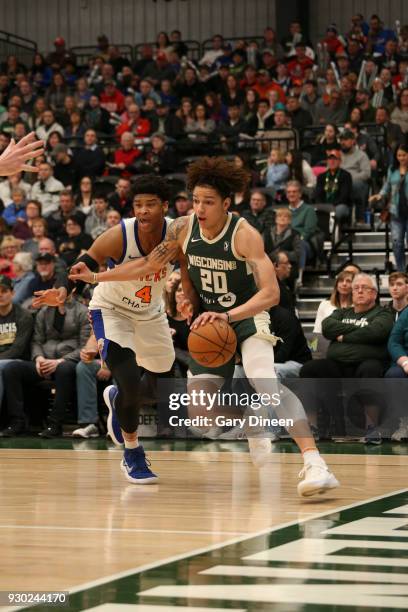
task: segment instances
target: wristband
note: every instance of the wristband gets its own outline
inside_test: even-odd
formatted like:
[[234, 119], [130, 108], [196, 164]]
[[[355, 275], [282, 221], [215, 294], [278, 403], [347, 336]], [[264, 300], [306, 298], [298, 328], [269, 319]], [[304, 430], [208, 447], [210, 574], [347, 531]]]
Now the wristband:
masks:
[[232, 320], [231, 319], [231, 315], [228, 311], [225, 313], [227, 316], [227, 323], [230, 324], [231, 324]]

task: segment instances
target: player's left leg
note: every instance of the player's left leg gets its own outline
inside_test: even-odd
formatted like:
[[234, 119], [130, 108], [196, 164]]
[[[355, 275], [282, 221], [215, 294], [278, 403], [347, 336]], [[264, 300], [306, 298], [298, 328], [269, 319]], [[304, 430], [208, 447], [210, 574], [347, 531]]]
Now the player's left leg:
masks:
[[279, 419], [291, 420], [294, 424], [286, 428], [298, 446], [302, 453], [305, 465], [300, 474], [304, 479], [298, 484], [298, 491], [301, 496], [310, 496], [340, 486], [334, 475], [329, 470], [324, 460], [320, 455], [311, 432], [302, 404], [295, 394], [277, 381], [274, 369], [274, 353], [271, 341], [255, 336], [251, 336], [242, 342], [241, 347], [242, 362], [246, 375], [257, 393], [268, 394], [270, 398], [280, 395], [280, 401], [270, 405]]

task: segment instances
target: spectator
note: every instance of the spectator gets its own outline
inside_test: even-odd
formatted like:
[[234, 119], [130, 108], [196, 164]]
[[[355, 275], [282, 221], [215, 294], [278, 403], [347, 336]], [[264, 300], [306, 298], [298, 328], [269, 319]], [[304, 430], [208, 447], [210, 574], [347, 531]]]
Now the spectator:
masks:
[[170, 43], [170, 40], [166, 32], [163, 31], [159, 32], [156, 39], [155, 51], [156, 57], [158, 53], [162, 53], [166, 54], [166, 55], [172, 51], [172, 47]]
[[38, 248], [40, 254], [44, 254], [47, 253], [53, 256], [55, 261], [55, 273], [58, 278], [65, 278], [67, 271], [67, 267], [65, 262], [57, 254], [56, 247], [54, 241], [47, 237], [48, 238], [43, 238], [39, 241]]
[[112, 174], [118, 174], [123, 177], [128, 178], [135, 173], [135, 162], [141, 156], [141, 151], [135, 147], [135, 140], [133, 134], [130, 132], [123, 132], [120, 141], [121, 146], [113, 152], [113, 163], [108, 163], [108, 166]]
[[164, 135], [155, 132], [150, 139], [150, 147], [146, 149], [143, 161], [141, 165], [143, 172], [150, 173], [152, 172], [163, 175], [174, 171], [175, 165], [175, 159], [174, 152], [166, 144], [166, 139]]
[[206, 65], [210, 68], [212, 68], [218, 58], [222, 56], [223, 54], [222, 48], [224, 43], [224, 38], [220, 35], [215, 35], [212, 39], [212, 49], [206, 51], [202, 57], [199, 62], [200, 65]]
[[110, 134], [112, 131], [112, 127], [110, 123], [110, 113], [104, 108], [102, 108], [98, 96], [94, 94], [90, 96], [88, 104], [85, 108], [84, 119], [84, 124], [87, 129], [92, 129], [99, 133]]
[[32, 237], [32, 229], [33, 221], [41, 217], [41, 204], [35, 200], [29, 200], [27, 203], [25, 208], [26, 218], [24, 221], [20, 221], [13, 229], [12, 233], [15, 238], [25, 241]]
[[296, 44], [299, 42], [303, 43], [306, 49], [311, 48], [311, 44], [310, 42], [303, 33], [301, 23], [298, 21], [292, 21], [289, 26], [289, 32], [281, 41], [282, 46], [284, 50], [286, 57], [293, 57], [296, 53]]
[[359, 89], [356, 93], [356, 105], [360, 108], [362, 115], [361, 121], [364, 123], [374, 123], [375, 119], [376, 112], [374, 108], [371, 104], [370, 96], [370, 92], [365, 89]]
[[35, 275], [30, 284], [27, 290], [30, 298], [30, 302], [25, 301], [24, 306], [27, 307], [32, 307], [31, 301], [34, 296], [35, 292], [53, 288], [53, 287], [58, 286], [66, 282], [66, 273], [56, 273], [56, 257], [48, 253], [39, 253], [35, 259], [36, 264], [35, 267]]
[[16, 276], [15, 275], [13, 263], [14, 257], [20, 249], [20, 243], [17, 239], [12, 236], [7, 235], [2, 238], [0, 249], [0, 274], [7, 276], [12, 279]]
[[100, 96], [100, 102], [101, 107], [110, 113], [122, 113], [124, 109], [124, 95], [117, 89], [113, 80], [107, 80], [104, 84], [104, 88]]
[[317, 124], [319, 123], [317, 115], [321, 106], [320, 97], [318, 94], [317, 86], [317, 82], [313, 80], [307, 80], [304, 82], [303, 91], [301, 97], [301, 107], [311, 115], [313, 124]]
[[84, 111], [92, 95], [92, 91], [88, 88], [88, 84], [86, 78], [80, 77], [76, 82], [75, 88], [75, 92], [73, 95], [77, 108], [81, 111]]
[[92, 178], [102, 175], [105, 167], [105, 156], [101, 148], [99, 147], [96, 133], [93, 129], [89, 129], [85, 132], [84, 139], [84, 147], [79, 149], [76, 153], [74, 158], [79, 169], [79, 173], [80, 177], [85, 176], [89, 176]]
[[273, 128], [275, 124], [274, 125], [273, 109], [269, 107], [269, 103], [267, 99], [260, 99], [257, 106], [257, 112], [249, 117], [246, 121], [247, 127], [247, 132], [252, 135], [258, 134], [259, 131], [259, 137], [262, 137], [264, 130], [269, 130]]
[[215, 123], [213, 119], [208, 118], [206, 108], [204, 104], [197, 104], [194, 109], [194, 118], [192, 122], [186, 124], [185, 131], [189, 137], [191, 139], [197, 142], [206, 142], [209, 136], [211, 136], [216, 128]]
[[[318, 225], [316, 213], [313, 207], [304, 203], [301, 197], [302, 192], [300, 183], [297, 181], [288, 181], [286, 189], [286, 194], [289, 204], [289, 208], [292, 214], [292, 227], [299, 233], [301, 240], [301, 245], [299, 267], [299, 273], [298, 284], [302, 285], [303, 272], [307, 262], [314, 256], [316, 249], [316, 243], [314, 239], [318, 231]], [[321, 252], [317, 251], [316, 255], [321, 256]], [[312, 241], [315, 245], [313, 248]]]
[[286, 252], [284, 251], [278, 251], [269, 256], [273, 264], [278, 282], [280, 293], [280, 298], [279, 305], [295, 313], [295, 303], [293, 294], [286, 282], [291, 277], [292, 265]]
[[391, 114], [391, 121], [399, 126], [404, 135], [406, 135], [408, 131], [408, 88], [404, 88], [400, 92], [398, 96], [397, 106], [394, 109]]
[[32, 232], [32, 237], [24, 242], [21, 249], [22, 251], [30, 254], [34, 259], [38, 255], [39, 249], [39, 243], [41, 239], [47, 236], [48, 230], [48, 226], [47, 222], [44, 218], [40, 217], [33, 220], [31, 228]]
[[332, 89], [326, 103], [323, 98], [316, 106], [316, 112], [315, 116], [317, 123], [322, 124], [333, 123], [337, 125], [345, 122], [348, 117], [348, 111], [347, 106], [343, 101], [341, 92], [337, 89]]
[[107, 229], [106, 219], [107, 217], [107, 211], [108, 203], [105, 197], [99, 195], [95, 197], [92, 205], [90, 213], [87, 217], [85, 221], [85, 230], [92, 238], [94, 240], [102, 233]]
[[12, 200], [7, 206], [4, 211], [2, 216], [6, 222], [10, 227], [14, 226], [17, 222], [23, 222], [26, 220], [25, 203], [25, 191], [19, 188], [14, 188], [11, 194]]
[[[18, 304], [13, 303], [13, 299], [14, 295], [12, 281], [4, 275], [0, 275], [0, 407], [2, 403], [4, 393], [3, 374], [5, 367], [9, 364], [16, 363], [23, 359], [27, 358], [29, 351], [29, 345], [33, 329], [33, 320], [30, 314], [28, 313]], [[25, 424], [24, 419], [18, 420], [12, 418], [9, 426], [0, 433], [2, 437], [14, 436], [25, 431]], [[8, 404], [8, 413], [11, 417], [13, 410], [13, 406]]]
[[[392, 360], [392, 364], [385, 374], [385, 378], [406, 378], [408, 375], [408, 343], [407, 339], [408, 319], [408, 309], [404, 309], [392, 329], [388, 341], [388, 351]], [[406, 417], [403, 417], [404, 421], [400, 424], [407, 426]]]
[[31, 197], [41, 203], [43, 215], [46, 217], [58, 209], [58, 205], [60, 192], [64, 189], [64, 185], [53, 176], [53, 167], [47, 162], [39, 164], [38, 181], [34, 183], [32, 188]]
[[94, 195], [93, 192], [94, 188], [92, 180], [89, 176], [83, 176], [79, 184], [79, 190], [74, 200], [75, 204], [76, 210], [80, 211], [86, 216], [89, 214], [93, 200]]
[[393, 244], [393, 250], [398, 272], [405, 272], [405, 240], [408, 235], [408, 183], [407, 179], [408, 165], [408, 147], [404, 146], [400, 146], [396, 152], [393, 165], [389, 168], [386, 180], [381, 190], [378, 194], [371, 196], [370, 201], [377, 201], [383, 198], [389, 198], [389, 208], [391, 215], [391, 232]]
[[106, 382], [110, 380], [111, 374], [104, 363], [100, 359], [96, 359], [99, 351], [95, 336], [92, 332], [86, 343], [80, 351], [80, 360], [76, 366], [76, 382], [78, 414], [78, 421], [79, 427], [73, 431], [72, 436], [82, 438], [94, 438], [99, 437], [98, 421], [97, 388], [98, 381]]
[[[377, 288], [375, 281], [368, 274], [357, 274], [354, 278], [352, 284], [353, 306], [343, 309], [336, 310], [322, 322], [322, 334], [331, 341], [328, 350], [326, 359], [320, 359], [309, 362], [303, 366], [299, 375], [304, 378], [379, 378], [383, 376], [387, 358], [387, 342], [393, 323], [392, 313], [376, 304]], [[367, 405], [366, 410], [366, 427], [365, 442], [381, 443], [381, 436], [377, 429], [378, 419], [378, 409], [374, 406]]]
[[399, 317], [408, 305], [408, 277], [406, 273], [402, 272], [395, 272], [389, 275], [388, 282], [389, 292], [392, 299], [387, 306], [390, 309], [394, 316], [394, 320], [397, 321]]
[[47, 106], [44, 97], [38, 97], [34, 104], [33, 110], [30, 114], [28, 121], [29, 128], [34, 131], [38, 129], [42, 123], [43, 119], [43, 114], [46, 109], [47, 111]]
[[81, 112], [77, 108], [70, 113], [69, 119], [69, 123], [65, 130], [65, 138], [70, 146], [74, 147], [78, 146], [82, 144], [84, 135], [86, 130], [86, 127], [83, 121]]
[[67, 62], [72, 62], [75, 66], [76, 60], [75, 56], [73, 53], [66, 49], [66, 44], [65, 39], [59, 36], [54, 41], [55, 50], [47, 56], [46, 61], [50, 66], [57, 67], [61, 69], [65, 67]]
[[281, 339], [274, 348], [274, 368], [279, 381], [288, 378], [298, 377], [301, 369], [303, 365], [312, 359], [312, 356], [309, 348], [299, 320], [290, 309], [277, 305], [269, 310], [270, 320], [270, 329], [273, 335]]
[[18, 188], [22, 189], [25, 194], [25, 198], [29, 198], [31, 193], [31, 185], [28, 183], [22, 180], [22, 173], [18, 173], [8, 177], [0, 183], [0, 198], [3, 203], [5, 207], [12, 201], [12, 197], [11, 193], [13, 189]]
[[352, 178], [350, 173], [340, 167], [342, 155], [339, 150], [328, 151], [327, 162], [327, 171], [318, 176], [314, 198], [316, 202], [330, 204], [335, 207], [335, 218], [338, 223], [342, 224], [349, 220], [351, 216], [352, 198]]
[[273, 210], [271, 206], [267, 206], [267, 201], [265, 196], [262, 192], [254, 190], [251, 195], [250, 200], [250, 211], [243, 211], [242, 216], [254, 227], [261, 233], [269, 231], [273, 223]]
[[309, 194], [311, 194], [316, 185], [316, 178], [309, 163], [303, 158], [301, 151], [292, 149], [286, 153], [286, 162], [289, 168], [289, 176], [290, 180], [298, 181], [302, 187], [303, 191]]
[[134, 137], [145, 137], [149, 135], [151, 131], [151, 124], [149, 119], [141, 117], [140, 111], [139, 107], [135, 104], [130, 104], [128, 111], [128, 120], [123, 123], [119, 125], [116, 131], [117, 136], [120, 137], [126, 132], [130, 132]]
[[60, 124], [56, 122], [54, 114], [52, 110], [43, 110], [41, 121], [36, 130], [36, 136], [41, 139], [47, 142], [49, 137], [52, 132], [58, 132], [63, 138], [64, 134], [64, 128]]
[[303, 136], [303, 130], [308, 126], [313, 125], [313, 120], [311, 115], [308, 111], [301, 107], [299, 97], [292, 95], [287, 98], [287, 102], [286, 107], [290, 122], [291, 127], [299, 131], [302, 138]]
[[154, 87], [158, 87], [163, 80], [166, 79], [172, 81], [175, 79], [176, 75], [172, 67], [169, 63], [168, 57], [166, 53], [161, 51], [156, 54], [156, 58], [154, 62], [149, 63], [146, 67], [143, 73], [143, 77], [151, 82]]
[[158, 93], [154, 91], [152, 84], [148, 80], [144, 79], [140, 82], [139, 91], [135, 93], [135, 101], [138, 107], [143, 111], [145, 110], [146, 99], [153, 99], [157, 105], [160, 101], [160, 97]]
[[45, 438], [62, 436], [63, 421], [67, 405], [75, 396], [75, 379], [76, 365], [79, 360], [80, 350], [85, 344], [90, 332], [86, 307], [74, 299], [68, 302], [62, 307], [57, 309], [49, 307], [42, 308], [38, 314], [35, 321], [34, 336], [31, 348], [31, 355], [32, 361], [16, 361], [8, 364], [4, 370], [4, 379], [11, 423], [19, 424], [20, 434], [25, 422], [23, 396], [23, 386], [29, 386], [50, 378], [55, 381], [55, 403], [48, 417], [48, 426], [39, 435]]
[[62, 259], [66, 262], [67, 266], [72, 266], [75, 261], [83, 251], [87, 251], [91, 246], [93, 241], [90, 235], [83, 232], [84, 226], [83, 217], [78, 213], [74, 213], [69, 216], [65, 222], [65, 233], [61, 238], [58, 251]]
[[405, 137], [399, 125], [390, 121], [389, 110], [385, 107], [381, 106], [376, 109], [375, 117], [375, 121], [376, 125], [385, 128], [386, 140], [388, 146], [393, 152], [400, 146], [405, 144]]
[[10, 137], [14, 135], [15, 127], [17, 122], [21, 121], [20, 110], [18, 106], [9, 104], [11, 105], [8, 106], [7, 119], [2, 122], [0, 126], [0, 131], [9, 135]]
[[332, 314], [337, 309], [344, 309], [352, 306], [352, 283], [354, 276], [352, 272], [342, 271], [336, 276], [335, 283], [333, 290], [329, 299], [322, 300], [319, 305], [316, 315], [313, 332], [318, 334], [322, 334], [322, 321]]
[[55, 146], [53, 154], [55, 160], [54, 173], [54, 177], [63, 184], [65, 188], [70, 188], [74, 191], [77, 187], [78, 177], [78, 168], [76, 163], [70, 154], [67, 145], [62, 143]]
[[287, 65], [289, 74], [292, 79], [296, 79], [303, 80], [308, 69], [313, 68], [313, 60], [306, 55], [306, 45], [301, 41], [295, 44], [295, 56], [289, 60]]
[[190, 211], [192, 211], [193, 207], [191, 199], [186, 191], [180, 191], [176, 196], [174, 200], [174, 210], [169, 211], [169, 217], [176, 218], [190, 214]]
[[258, 77], [257, 82], [252, 88], [258, 93], [260, 99], [266, 99], [271, 91], [277, 92], [278, 96], [278, 101], [284, 104], [286, 99], [285, 94], [282, 88], [275, 82], [271, 80], [270, 73], [266, 69], [262, 69], [258, 71]]
[[76, 210], [75, 203], [72, 192], [68, 190], [63, 190], [60, 195], [59, 206], [58, 210], [50, 215], [47, 219], [49, 233], [53, 238], [58, 239], [60, 238], [64, 231], [64, 225], [69, 217], [73, 214], [76, 213], [81, 220], [83, 225], [85, 221], [85, 216], [83, 212]]
[[369, 189], [369, 180], [371, 176], [371, 169], [370, 162], [367, 155], [356, 146], [356, 141], [354, 133], [346, 129], [340, 136], [340, 140], [342, 155], [341, 168], [349, 172], [352, 179], [352, 197], [356, 207], [356, 222], [364, 222], [364, 210], [366, 209]]
[[284, 207], [275, 209], [275, 217], [274, 224], [269, 228], [263, 232], [263, 236], [265, 245], [265, 252], [271, 257], [280, 251], [285, 253], [290, 262], [293, 269], [297, 270], [299, 265], [301, 250], [301, 241], [299, 233], [291, 227], [292, 215], [290, 209]]
[[131, 189], [131, 184], [128, 178], [119, 178], [116, 184], [115, 189], [115, 193], [111, 195], [108, 199], [109, 208], [113, 208], [119, 212], [122, 218], [123, 217], [133, 216]]
[[14, 304], [22, 304], [30, 295], [29, 285], [34, 278], [33, 265], [32, 257], [30, 253], [20, 252], [14, 256], [13, 263], [15, 277], [13, 287], [13, 296], [12, 300]]
[[182, 316], [178, 310], [178, 305], [182, 303], [185, 298], [181, 283], [181, 278], [176, 277], [165, 293], [165, 304], [166, 312], [170, 328], [172, 334], [176, 357], [175, 362], [178, 374], [184, 377], [187, 375], [189, 356], [187, 342], [189, 331], [189, 327], [184, 316]]
[[388, 40], [396, 40], [396, 35], [392, 30], [384, 28], [384, 25], [377, 15], [372, 15], [369, 24], [369, 30], [367, 34], [366, 52], [369, 54], [374, 54], [381, 56], [385, 50], [385, 45]]
[[377, 170], [381, 157], [379, 150], [374, 139], [368, 134], [364, 132], [361, 132], [359, 124], [355, 124], [351, 122], [347, 122], [344, 126], [344, 130], [350, 130], [354, 133], [357, 145], [359, 149], [366, 153], [370, 161], [370, 165], [373, 172]]
[[275, 196], [285, 189], [286, 183], [289, 178], [289, 170], [288, 166], [285, 162], [285, 155], [280, 149], [272, 149], [268, 159], [268, 166], [266, 174], [266, 186], [273, 188], [275, 192]]
[[318, 137], [317, 143], [314, 147], [312, 151], [312, 162], [316, 165], [322, 165], [326, 162], [327, 158], [328, 151], [332, 151], [336, 149], [340, 149], [340, 144], [338, 141], [338, 127], [334, 124], [328, 123], [325, 127], [324, 131], [322, 135]]
[[241, 133], [247, 133], [248, 128], [246, 122], [242, 119], [239, 106], [234, 104], [228, 107], [228, 119], [221, 122], [218, 129], [221, 141], [232, 145], [237, 142]]
[[107, 212], [106, 222], [107, 226], [107, 230], [108, 229], [115, 226], [116, 225], [120, 224], [121, 220], [121, 218], [120, 214], [117, 210], [113, 209], [109, 209]]

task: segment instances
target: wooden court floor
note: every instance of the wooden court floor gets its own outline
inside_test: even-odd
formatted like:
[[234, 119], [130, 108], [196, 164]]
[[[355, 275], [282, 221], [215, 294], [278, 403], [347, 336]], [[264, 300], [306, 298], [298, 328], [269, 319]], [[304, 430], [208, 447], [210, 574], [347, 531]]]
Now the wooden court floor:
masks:
[[[160, 477], [159, 485], [134, 486], [124, 479], [119, 467], [121, 452], [116, 449], [103, 450], [92, 444], [65, 448], [53, 448], [52, 440], [47, 448], [11, 448], [0, 447], [0, 535], [2, 546], [0, 581], [0, 591], [80, 591], [93, 586], [108, 584], [115, 577], [130, 575], [140, 567], [157, 567], [171, 559], [182, 559], [196, 552], [211, 549], [286, 525], [306, 524], [309, 519], [377, 498], [385, 497], [408, 487], [408, 446], [400, 445], [370, 449], [327, 444], [325, 458], [342, 484], [341, 488], [328, 495], [303, 501], [297, 497], [296, 486], [302, 462], [290, 443], [277, 445], [268, 465], [258, 471], [252, 465], [244, 442], [217, 444], [190, 443], [189, 450], [175, 450], [174, 445], [152, 440], [145, 445], [154, 470]], [[172, 601], [172, 606], [131, 606], [135, 610], [184, 609]], [[124, 603], [107, 604], [102, 597], [99, 609], [125, 611]], [[77, 610], [94, 609], [86, 599], [70, 608]], [[286, 610], [290, 608], [270, 607], [264, 602], [262, 609]], [[209, 609], [203, 605], [193, 610]], [[213, 601], [209, 607], [218, 609]]]

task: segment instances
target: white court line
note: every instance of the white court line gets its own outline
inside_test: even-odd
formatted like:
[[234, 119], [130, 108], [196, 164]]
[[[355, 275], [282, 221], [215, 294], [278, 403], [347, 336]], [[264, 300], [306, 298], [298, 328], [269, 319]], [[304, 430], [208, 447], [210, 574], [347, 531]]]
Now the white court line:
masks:
[[244, 536], [249, 535], [249, 532], [219, 531], [205, 531], [183, 530], [166, 530], [135, 528], [122, 528], [100, 527], [84, 527], [49, 525], [24, 525], [0, 524], [0, 529], [6, 529], [10, 530], [17, 529], [51, 530], [72, 531], [85, 531], [108, 532], [132, 532], [137, 533], [172, 534], [201, 535], [225, 535]]
[[[301, 524], [313, 519], [318, 519], [339, 512], [351, 509], [355, 507], [381, 500], [396, 495], [408, 492], [408, 488], [394, 491], [344, 506], [335, 507], [329, 510], [299, 519], [264, 529], [260, 531], [247, 534], [247, 535], [204, 547], [192, 550], [187, 553], [183, 553], [147, 564], [119, 572], [91, 581], [76, 586], [67, 590], [72, 594], [95, 587], [136, 574], [144, 572], [167, 564], [176, 562], [193, 556], [202, 554], [213, 551], [218, 549], [277, 531], [281, 529]], [[15, 612], [26, 608], [28, 606], [7, 608], [1, 612]]]

